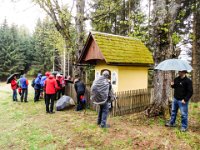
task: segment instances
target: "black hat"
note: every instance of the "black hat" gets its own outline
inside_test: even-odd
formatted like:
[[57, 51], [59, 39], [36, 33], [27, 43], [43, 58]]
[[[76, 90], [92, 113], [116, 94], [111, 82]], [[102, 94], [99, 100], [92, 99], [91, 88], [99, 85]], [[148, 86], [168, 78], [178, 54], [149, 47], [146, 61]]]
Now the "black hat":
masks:
[[181, 70], [180, 72], [188, 73], [187, 70]]

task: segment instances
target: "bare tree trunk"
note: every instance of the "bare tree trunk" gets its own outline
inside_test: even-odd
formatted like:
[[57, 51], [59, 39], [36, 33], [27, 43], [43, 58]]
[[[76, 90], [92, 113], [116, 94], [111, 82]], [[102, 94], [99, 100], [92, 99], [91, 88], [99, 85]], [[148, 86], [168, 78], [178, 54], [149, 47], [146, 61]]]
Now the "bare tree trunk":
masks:
[[[174, 24], [177, 14], [178, 9], [181, 5], [173, 0], [169, 2], [168, 0], [153, 0], [153, 8], [154, 6], [153, 15], [153, 20], [152, 24], [153, 28], [153, 32], [152, 34], [153, 36], [150, 41], [152, 43], [152, 48], [154, 48], [154, 60], [156, 65], [162, 61], [166, 59], [172, 58], [173, 50], [173, 46], [172, 35], [174, 31]], [[170, 83], [172, 80], [172, 76], [171, 72], [157, 71], [155, 71], [154, 76], [154, 101], [152, 106], [147, 109], [146, 114], [149, 116], [154, 116], [162, 114], [165, 115], [165, 111], [168, 106], [171, 94], [170, 95], [171, 90]], [[165, 28], [165, 30], [162, 29]]]
[[[77, 9], [76, 16], [76, 20], [75, 18], [76, 24], [76, 30], [77, 34], [76, 43], [76, 50], [77, 48], [75, 55], [76, 53], [75, 59], [76, 57], [76, 62], [80, 56], [81, 52], [82, 48], [83, 50], [84, 42], [84, 34], [85, 36], [84, 29], [84, 12], [85, 4], [85, 0], [77, 0], [76, 3], [76, 11]], [[86, 78], [82, 75], [84, 75], [83, 68], [77, 66], [75, 69], [76, 74], [79, 74], [81, 78], [85, 79]]]
[[192, 75], [193, 87], [193, 94], [192, 101], [196, 102], [199, 101], [200, 101], [200, 2], [196, 1], [196, 9], [194, 13], [193, 29], [194, 35], [193, 45], [192, 54], [192, 61], [193, 71]]
[[147, 116], [151, 117], [153, 116], [164, 115], [165, 117], [165, 111], [168, 107], [169, 101], [171, 97], [170, 98], [171, 93], [171, 89], [170, 85], [171, 79], [171, 72], [156, 71], [156, 73], [154, 75], [154, 101], [151, 107], [149, 107], [146, 111]]
[[77, 0], [76, 5], [77, 12], [75, 22], [76, 20], [76, 25], [77, 37], [76, 41], [77, 51], [77, 56], [79, 57], [80, 54], [84, 44], [84, 12], [85, 4], [85, 0]]

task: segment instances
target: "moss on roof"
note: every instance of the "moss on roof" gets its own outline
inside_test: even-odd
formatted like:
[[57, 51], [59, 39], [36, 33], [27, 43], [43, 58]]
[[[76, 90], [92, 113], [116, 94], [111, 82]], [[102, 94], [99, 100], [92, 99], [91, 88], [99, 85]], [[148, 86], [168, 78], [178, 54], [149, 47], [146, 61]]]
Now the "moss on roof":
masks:
[[106, 63], [114, 63], [133, 64], [153, 64], [153, 60], [151, 52], [148, 49], [140, 40], [137, 40], [132, 38], [120, 36], [109, 34], [97, 32], [92, 32], [92, 35], [94, 39], [99, 47], [102, 53], [105, 58]]

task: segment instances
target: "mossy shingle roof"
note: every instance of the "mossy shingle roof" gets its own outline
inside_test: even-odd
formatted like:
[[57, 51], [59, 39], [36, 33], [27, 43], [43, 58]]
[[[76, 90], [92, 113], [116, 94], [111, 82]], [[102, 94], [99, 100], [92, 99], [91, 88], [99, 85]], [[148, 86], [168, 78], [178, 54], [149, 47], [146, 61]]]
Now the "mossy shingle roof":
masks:
[[140, 40], [135, 39], [127, 37], [120, 36], [109, 34], [97, 32], [91, 32], [92, 36], [96, 42], [100, 49], [105, 59], [106, 63], [112, 63], [135, 64], [153, 64], [153, 60], [151, 52], [148, 49]]

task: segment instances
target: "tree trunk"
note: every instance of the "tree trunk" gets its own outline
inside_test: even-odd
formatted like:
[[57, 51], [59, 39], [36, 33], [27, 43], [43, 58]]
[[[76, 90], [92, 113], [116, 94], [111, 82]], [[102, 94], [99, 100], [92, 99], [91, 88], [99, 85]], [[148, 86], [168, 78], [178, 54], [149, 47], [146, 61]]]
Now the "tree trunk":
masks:
[[85, 0], [77, 0], [76, 5], [77, 12], [76, 17], [76, 25], [77, 37], [76, 41], [77, 51], [77, 56], [79, 57], [84, 44], [84, 14]]
[[[152, 21], [153, 31], [152, 36], [153, 36], [150, 41], [152, 44], [153, 42], [152, 47], [154, 50], [154, 60], [156, 65], [162, 61], [166, 59], [168, 59], [172, 58], [173, 50], [173, 46], [172, 35], [174, 31], [174, 22], [176, 22], [172, 20], [176, 19], [178, 9], [180, 5], [174, 1], [162, 0], [154, 0], [153, 3], [154, 10], [153, 11], [153, 23]], [[154, 100], [153, 105], [148, 108], [146, 112], [147, 116], [154, 116], [162, 114], [165, 115], [165, 111], [168, 106], [169, 101], [171, 97], [171, 90], [170, 83], [172, 80], [172, 75], [170, 71], [155, 71], [154, 74]]]
[[[75, 55], [76, 53], [75, 59], [76, 57], [76, 63], [78, 59], [79, 58], [84, 45], [84, 34], [85, 36], [84, 29], [84, 12], [85, 4], [85, 0], [77, 0], [76, 3], [76, 11], [77, 9], [76, 16], [76, 20], [75, 18], [76, 24], [76, 30], [77, 34], [76, 43], [76, 50]], [[83, 71], [83, 68], [77, 66], [74, 71], [75, 71], [75, 74], [79, 74], [81, 78], [85, 79]]]
[[193, 29], [194, 35], [193, 43], [192, 56], [192, 62], [193, 70], [192, 74], [193, 88], [193, 94], [192, 101], [196, 102], [199, 101], [200, 101], [200, 2], [196, 1], [196, 9], [194, 13]]
[[151, 107], [149, 107], [146, 111], [147, 116], [151, 117], [160, 115], [164, 115], [165, 117], [165, 111], [168, 107], [168, 103], [170, 99], [171, 92], [170, 87], [171, 76], [171, 72], [156, 71], [156, 73], [154, 75], [154, 93], [153, 98], [154, 96], [154, 101]]

